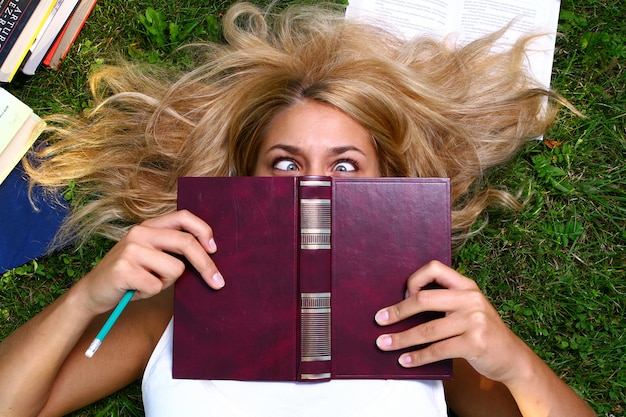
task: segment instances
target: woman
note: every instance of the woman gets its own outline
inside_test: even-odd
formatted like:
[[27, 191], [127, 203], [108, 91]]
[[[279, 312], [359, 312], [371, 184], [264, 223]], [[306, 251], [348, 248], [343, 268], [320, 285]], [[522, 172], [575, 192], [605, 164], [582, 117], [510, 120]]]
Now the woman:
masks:
[[[335, 381], [314, 385], [172, 380], [169, 371], [173, 284], [185, 268], [181, 256], [191, 263], [214, 290], [236, 277], [222, 277], [210, 258], [220, 244], [210, 226], [186, 211], [175, 212], [176, 179], [181, 176], [274, 175], [395, 176], [450, 177], [455, 236], [460, 242], [487, 205], [517, 206], [509, 193], [480, 187], [485, 170], [509, 160], [528, 140], [543, 133], [554, 117], [553, 105], [542, 112], [545, 97], [560, 98], [537, 87], [521, 70], [524, 42], [499, 55], [487, 54], [497, 34], [453, 51], [431, 40], [402, 41], [377, 28], [344, 21], [337, 13], [317, 7], [294, 7], [277, 16], [267, 16], [245, 3], [232, 8], [224, 18], [225, 45], [200, 46], [199, 66], [184, 74], [130, 65], [105, 69], [91, 80], [99, 104], [88, 118], [60, 118], [49, 146], [40, 150], [29, 170], [34, 181], [49, 187], [62, 187], [75, 180], [82, 200], [59, 239], [78, 232], [83, 240], [96, 233], [120, 240], [97, 266], [55, 302], [0, 344], [0, 415], [62, 415], [105, 396], [142, 376], [146, 415], [310, 414], [321, 410], [327, 414], [443, 415], [445, 408], [442, 382], [400, 381]], [[408, 278], [408, 298], [375, 314], [382, 327], [424, 310], [446, 311], [447, 318], [397, 334], [382, 334], [376, 342], [381, 350], [392, 350], [432, 341], [430, 347], [399, 356], [399, 362], [408, 367], [446, 358], [456, 358], [454, 380], [445, 383], [445, 401], [459, 415], [593, 415], [590, 409], [505, 325], [473, 281], [434, 261]], [[93, 359], [83, 355], [107, 314], [129, 288], [138, 292]], [[435, 280], [446, 290], [420, 293], [420, 288]]]

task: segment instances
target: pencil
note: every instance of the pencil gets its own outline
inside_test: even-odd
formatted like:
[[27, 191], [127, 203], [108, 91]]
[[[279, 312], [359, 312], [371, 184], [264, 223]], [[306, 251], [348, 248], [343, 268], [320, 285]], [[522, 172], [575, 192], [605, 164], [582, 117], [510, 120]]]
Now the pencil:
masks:
[[135, 290], [128, 290], [124, 295], [110, 315], [105, 323], [94, 339], [85, 353], [85, 357], [91, 358], [96, 352], [100, 346], [102, 342], [117, 320], [122, 312], [130, 301], [135, 293]]

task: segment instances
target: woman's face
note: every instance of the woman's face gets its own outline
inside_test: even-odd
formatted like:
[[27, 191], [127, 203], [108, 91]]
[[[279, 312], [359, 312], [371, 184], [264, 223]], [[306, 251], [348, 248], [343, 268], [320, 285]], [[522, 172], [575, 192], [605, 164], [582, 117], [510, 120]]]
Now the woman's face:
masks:
[[379, 173], [377, 153], [368, 131], [340, 110], [332, 106], [310, 100], [306, 100], [281, 111], [268, 125], [267, 132], [259, 150], [254, 175], [259, 176], [293, 176], [316, 175], [350, 177], [378, 177]]

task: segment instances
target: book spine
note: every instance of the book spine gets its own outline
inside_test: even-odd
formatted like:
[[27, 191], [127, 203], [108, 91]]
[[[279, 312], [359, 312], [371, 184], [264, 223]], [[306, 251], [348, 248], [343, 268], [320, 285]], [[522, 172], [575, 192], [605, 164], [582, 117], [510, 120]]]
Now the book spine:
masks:
[[300, 299], [299, 362], [297, 380], [302, 381], [322, 381], [331, 379], [331, 307], [331, 200], [332, 190], [330, 177], [300, 177], [299, 182], [300, 229], [299, 289]]
[[13, 0], [8, 2], [0, 9], [0, 63], [4, 61], [6, 58], [39, 2], [38, 0]]
[[44, 61], [44, 65], [54, 69], [58, 68], [61, 62], [66, 56], [79, 35], [96, 3], [96, 0], [81, 0], [62, 31], [58, 36], [58, 40], [54, 43]]
[[40, 37], [33, 48], [30, 55], [22, 68], [22, 72], [28, 75], [34, 75], [50, 49], [77, 6], [78, 0], [59, 0], [57, 3], [58, 10], [53, 11], [54, 15], [50, 19], [48, 26], [43, 30]]

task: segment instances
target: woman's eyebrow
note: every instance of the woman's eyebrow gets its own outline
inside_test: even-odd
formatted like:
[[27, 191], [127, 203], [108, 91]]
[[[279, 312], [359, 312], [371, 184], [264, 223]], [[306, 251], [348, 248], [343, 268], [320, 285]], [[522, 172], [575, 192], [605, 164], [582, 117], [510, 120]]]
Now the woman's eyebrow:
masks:
[[348, 145], [346, 146], [342, 146], [330, 148], [331, 153], [338, 155], [351, 151], [355, 151], [360, 153], [364, 155], [365, 157], [365, 152], [358, 148], [358, 147], [352, 145]]
[[[302, 149], [296, 146], [284, 144], [277, 144], [270, 147], [267, 152], [277, 149], [279, 149], [294, 155], [300, 155], [304, 152]], [[333, 147], [329, 149], [330, 153], [336, 155], [340, 155], [350, 151], [355, 151], [365, 155], [363, 151], [357, 147], [352, 145]]]
[[276, 149], [282, 150], [288, 153], [296, 155], [300, 155], [303, 152], [301, 148], [292, 145], [282, 144], [277, 144], [272, 146], [266, 151], [269, 152]]

